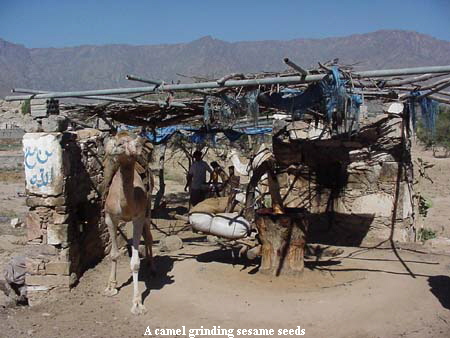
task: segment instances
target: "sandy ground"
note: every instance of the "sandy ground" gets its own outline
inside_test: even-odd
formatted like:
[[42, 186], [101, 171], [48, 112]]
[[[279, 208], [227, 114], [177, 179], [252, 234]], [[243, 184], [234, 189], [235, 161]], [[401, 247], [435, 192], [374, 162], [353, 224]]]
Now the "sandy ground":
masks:
[[[450, 337], [450, 250], [445, 247], [432, 247], [415, 243], [399, 245], [398, 253], [414, 276], [410, 275], [389, 246], [374, 249], [360, 248], [344, 248], [344, 253], [338, 257], [307, 261], [304, 273], [300, 278], [274, 277], [259, 274], [257, 265], [240, 259], [233, 259], [229, 250], [223, 250], [188, 231], [183, 233], [184, 248], [169, 254], [160, 253], [155, 245], [157, 276], [151, 277], [145, 264], [141, 264], [140, 287], [148, 313], [137, 317], [130, 314], [132, 287], [128, 256], [122, 255], [118, 265], [119, 294], [111, 298], [102, 296], [109, 275], [110, 261], [106, 259], [84, 274], [77, 287], [70, 292], [58, 295], [55, 301], [32, 307], [22, 307], [0, 310], [0, 337], [132, 337], [143, 336], [148, 325], [154, 337], [188, 337], [190, 329], [219, 327], [231, 330], [229, 337], [238, 337], [236, 329], [275, 329], [275, 337], [278, 329], [294, 329], [298, 326], [305, 330], [305, 337], [348, 337], [352, 338], [387, 337]], [[450, 159], [430, 159], [436, 165], [429, 172], [436, 183], [423, 192], [434, 202], [424, 226], [437, 230], [441, 236], [449, 236], [450, 204]], [[12, 229], [9, 223], [0, 223], [0, 266], [8, 258], [22, 251], [24, 229]], [[21, 183], [2, 183], [2, 209], [8, 208], [20, 216], [26, 210], [20, 195]], [[182, 186], [169, 181], [167, 187], [169, 206], [174, 207], [183, 202]], [[186, 334], [155, 335], [155, 329], [181, 329], [185, 325]], [[163, 230], [180, 227], [179, 223], [156, 219], [157, 227]], [[155, 229], [155, 237], [162, 236]]]

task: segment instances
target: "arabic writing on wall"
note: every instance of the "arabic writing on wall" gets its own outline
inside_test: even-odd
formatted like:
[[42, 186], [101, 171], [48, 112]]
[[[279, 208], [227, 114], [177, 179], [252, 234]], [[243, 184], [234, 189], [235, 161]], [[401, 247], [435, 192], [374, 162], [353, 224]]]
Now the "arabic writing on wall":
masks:
[[53, 181], [54, 172], [52, 167], [48, 168], [49, 167], [44, 165], [47, 163], [54, 153], [47, 150], [38, 149], [38, 147], [30, 148], [32, 147], [25, 147], [25, 167], [29, 170], [33, 170], [35, 173], [29, 179], [29, 185], [35, 186], [39, 188], [43, 186], [46, 186]]
[[64, 180], [63, 173], [62, 149], [58, 135], [29, 133], [24, 136], [23, 141], [24, 163], [26, 184], [26, 188], [30, 193], [49, 195], [58, 195], [63, 192], [63, 184]]

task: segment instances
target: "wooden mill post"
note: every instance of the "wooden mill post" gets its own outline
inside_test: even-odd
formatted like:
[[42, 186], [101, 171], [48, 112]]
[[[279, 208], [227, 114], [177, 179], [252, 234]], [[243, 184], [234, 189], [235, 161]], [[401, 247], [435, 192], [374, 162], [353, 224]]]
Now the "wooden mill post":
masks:
[[283, 214], [275, 214], [272, 209], [261, 209], [256, 212], [256, 224], [262, 245], [261, 254], [262, 260], [260, 269], [261, 273], [269, 274], [277, 276], [282, 275], [298, 275], [304, 270], [304, 249], [306, 241], [307, 221], [303, 209], [287, 208], [286, 207]]

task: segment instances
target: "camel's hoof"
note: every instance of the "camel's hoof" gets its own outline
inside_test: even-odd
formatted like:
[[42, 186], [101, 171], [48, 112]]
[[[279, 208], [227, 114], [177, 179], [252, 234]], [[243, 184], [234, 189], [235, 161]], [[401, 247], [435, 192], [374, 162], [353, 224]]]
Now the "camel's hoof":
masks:
[[131, 309], [131, 313], [135, 315], [140, 315], [146, 313], [146, 311], [147, 311], [145, 307], [142, 303], [138, 302], [134, 303]]
[[110, 297], [115, 296], [118, 292], [118, 290], [116, 288], [110, 287], [109, 286], [104, 290], [103, 294], [106, 296]]

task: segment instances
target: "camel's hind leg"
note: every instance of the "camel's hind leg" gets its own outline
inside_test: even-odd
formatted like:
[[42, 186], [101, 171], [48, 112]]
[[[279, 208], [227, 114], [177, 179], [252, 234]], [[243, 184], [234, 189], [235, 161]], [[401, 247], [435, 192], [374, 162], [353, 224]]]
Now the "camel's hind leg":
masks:
[[142, 303], [141, 296], [139, 292], [138, 281], [138, 275], [140, 266], [139, 251], [138, 252], [140, 240], [142, 235], [143, 229], [145, 223], [145, 219], [144, 217], [135, 219], [133, 221], [133, 232], [132, 255], [130, 265], [131, 270], [133, 279], [133, 296], [131, 312], [134, 314], [143, 314], [146, 310]]
[[116, 235], [117, 231], [117, 226], [118, 222], [114, 220], [107, 212], [105, 215], [105, 222], [107, 225], [111, 241], [111, 250], [110, 254], [111, 260], [111, 270], [110, 277], [107, 286], [103, 293], [108, 296], [115, 296], [118, 292], [116, 287], [117, 285], [116, 275], [117, 267], [117, 261], [119, 254]]

